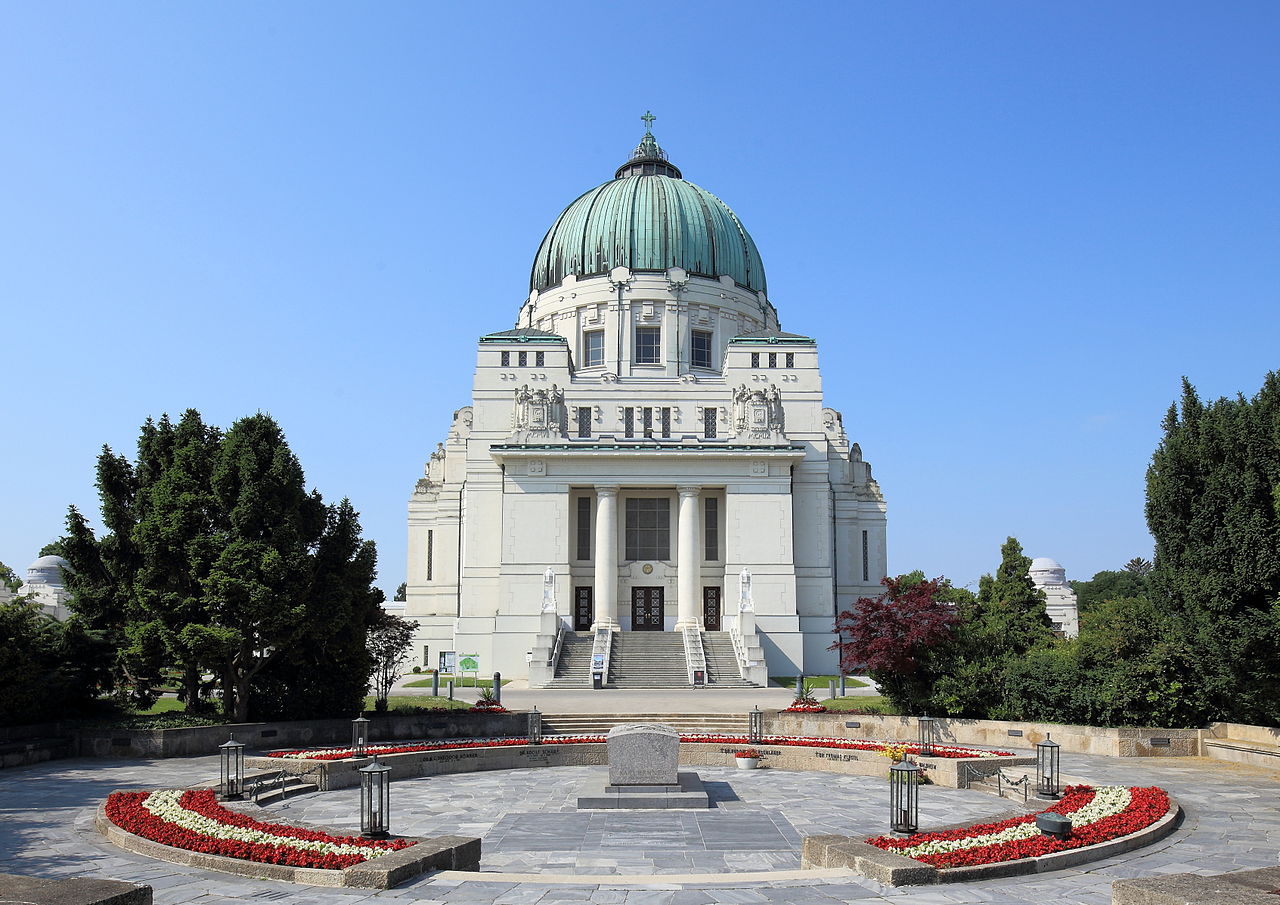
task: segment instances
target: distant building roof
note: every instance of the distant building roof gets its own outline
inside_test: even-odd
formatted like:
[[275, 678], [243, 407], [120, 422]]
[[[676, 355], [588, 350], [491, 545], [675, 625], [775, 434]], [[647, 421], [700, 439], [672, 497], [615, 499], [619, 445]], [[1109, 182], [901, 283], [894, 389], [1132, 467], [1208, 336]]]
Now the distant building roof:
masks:
[[493, 342], [567, 342], [566, 338], [555, 333], [527, 327], [522, 327], [484, 335], [480, 339], [480, 343]]
[[730, 342], [737, 343], [790, 344], [805, 344], [812, 345], [816, 344], [813, 338], [797, 334], [789, 333], [773, 328], [768, 328], [738, 335], [733, 337]]

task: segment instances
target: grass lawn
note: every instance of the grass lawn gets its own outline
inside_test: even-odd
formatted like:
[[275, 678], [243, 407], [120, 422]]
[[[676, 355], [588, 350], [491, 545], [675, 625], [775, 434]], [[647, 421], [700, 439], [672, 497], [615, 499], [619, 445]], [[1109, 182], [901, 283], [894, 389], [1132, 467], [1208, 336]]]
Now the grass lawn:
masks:
[[897, 712], [883, 694], [873, 696], [863, 696], [836, 698], [823, 700], [819, 702], [830, 711], [836, 711], [860, 713], [871, 715], [897, 715]]
[[[839, 681], [839, 676], [833, 675], [819, 675], [815, 676], [805, 676], [806, 686], [812, 690], [819, 690], [827, 689], [832, 680]], [[769, 679], [771, 683], [788, 688], [795, 688], [796, 676], [770, 676]], [[846, 678], [846, 689], [866, 687], [867, 683], [851, 678]]]
[[[453, 679], [455, 683], [455, 688], [468, 687], [491, 688], [493, 683], [491, 678], [477, 680], [468, 676], [461, 680], [445, 674], [440, 674], [440, 687], [444, 688], [448, 680]], [[432, 687], [432, 678], [429, 676], [406, 683], [404, 687]], [[501, 685], [506, 686], [513, 680], [503, 679]]]
[[151, 707], [144, 710], [138, 710], [137, 713], [146, 714], [153, 714], [185, 711], [185, 703], [175, 698], [161, 697]]
[[[428, 695], [390, 695], [388, 699], [388, 709], [392, 711], [399, 710], [410, 710], [416, 708], [431, 708], [468, 709], [472, 704], [456, 700], [451, 701], [447, 698], [442, 696], [435, 697]], [[371, 696], [365, 699], [365, 707], [367, 711], [373, 711], [375, 704], [375, 698]]]

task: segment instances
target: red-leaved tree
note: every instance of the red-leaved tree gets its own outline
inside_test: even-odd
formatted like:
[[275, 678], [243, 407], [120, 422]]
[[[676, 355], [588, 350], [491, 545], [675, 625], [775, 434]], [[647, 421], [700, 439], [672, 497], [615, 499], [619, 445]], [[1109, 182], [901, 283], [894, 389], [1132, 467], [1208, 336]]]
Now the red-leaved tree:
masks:
[[915, 575], [883, 578], [885, 591], [875, 598], [861, 597], [851, 609], [838, 614], [834, 629], [842, 639], [831, 646], [839, 650], [841, 670], [847, 672], [866, 671], [896, 707], [906, 712], [918, 711], [929, 698], [932, 680], [927, 661], [952, 640], [959, 618], [954, 605], [939, 598], [950, 588], [945, 579], [916, 580]]

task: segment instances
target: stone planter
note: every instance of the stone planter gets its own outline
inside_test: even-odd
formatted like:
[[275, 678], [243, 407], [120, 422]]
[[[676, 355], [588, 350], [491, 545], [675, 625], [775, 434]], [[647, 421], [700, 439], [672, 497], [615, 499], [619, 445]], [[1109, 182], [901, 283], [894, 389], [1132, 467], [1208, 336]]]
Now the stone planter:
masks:
[[760, 762], [760, 758], [739, 757], [734, 758], [738, 769], [745, 770], [757, 769]]

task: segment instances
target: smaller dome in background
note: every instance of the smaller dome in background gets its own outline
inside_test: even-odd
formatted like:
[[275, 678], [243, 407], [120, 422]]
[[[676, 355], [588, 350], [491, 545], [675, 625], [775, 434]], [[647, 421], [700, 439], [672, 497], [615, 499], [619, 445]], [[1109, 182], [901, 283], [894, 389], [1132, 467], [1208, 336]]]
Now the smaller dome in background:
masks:
[[74, 571], [69, 563], [65, 558], [55, 555], [48, 555], [37, 558], [27, 569], [26, 580], [28, 584], [42, 584], [61, 588], [65, 585], [63, 570]]
[[1036, 557], [1032, 561], [1029, 571], [1032, 581], [1038, 586], [1067, 586], [1064, 567], [1055, 560], [1047, 557]]

